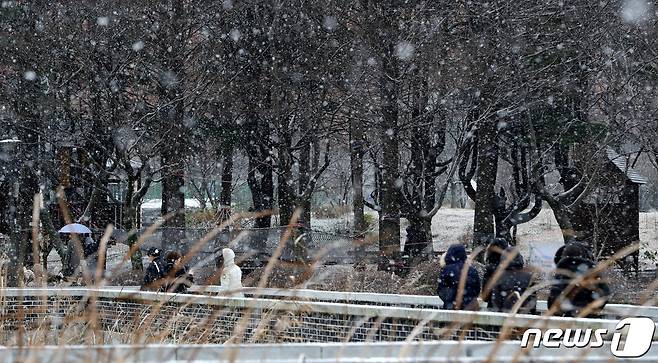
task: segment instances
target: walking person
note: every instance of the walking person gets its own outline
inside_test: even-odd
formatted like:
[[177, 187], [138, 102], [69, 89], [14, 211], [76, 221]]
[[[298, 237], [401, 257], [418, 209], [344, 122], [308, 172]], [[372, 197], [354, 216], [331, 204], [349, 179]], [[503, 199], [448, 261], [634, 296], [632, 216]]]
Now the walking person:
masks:
[[187, 293], [189, 288], [193, 285], [193, 276], [190, 272], [187, 266], [182, 264], [182, 255], [176, 251], [171, 251], [166, 254], [165, 259], [164, 277], [166, 281], [165, 290], [166, 292], [181, 293]]
[[224, 248], [222, 251], [222, 259], [223, 261], [220, 281], [222, 293], [229, 293], [229, 296], [243, 298], [241, 278], [242, 280], [242, 271], [235, 263], [235, 254], [233, 250], [229, 248]]
[[508, 247], [500, 257], [499, 269], [502, 269], [498, 279], [492, 282], [493, 284], [488, 302], [488, 307], [490, 311], [503, 312], [517, 312], [527, 314], [535, 314], [537, 301], [536, 294], [532, 293], [519, 304], [518, 310], [513, 311], [516, 306], [526, 291], [534, 285], [534, 274], [524, 267], [524, 260], [521, 254], [515, 248]]
[[[437, 295], [443, 300], [443, 309], [456, 310], [464, 309], [473, 310], [478, 310], [478, 304], [477, 298], [480, 293], [481, 287], [481, 282], [480, 277], [476, 269], [467, 260], [467, 254], [465, 248], [462, 244], [454, 244], [450, 246], [442, 259], [442, 265], [445, 265], [440, 273], [437, 290]], [[465, 279], [462, 280], [462, 276], [465, 272]]]
[[554, 283], [551, 287], [548, 299], [548, 307], [555, 311], [555, 315], [574, 317], [576, 316], [597, 317], [598, 313], [605, 305], [611, 293], [609, 286], [594, 269], [597, 266], [589, 246], [581, 242], [575, 241], [565, 245], [557, 259], [559, 259], [554, 277]]
[[81, 269], [84, 253], [84, 249], [81, 243], [81, 235], [73, 233], [68, 234], [63, 234], [64, 238], [66, 238], [66, 259], [63, 264], [62, 271], [61, 270], [63, 276], [74, 285], [78, 285], [80, 281]]
[[153, 247], [148, 250], [147, 255], [149, 263], [145, 272], [141, 289], [142, 290], [159, 291], [164, 290], [163, 281], [164, 274], [165, 268], [164, 263], [161, 257], [161, 249]]
[[491, 290], [495, 282], [491, 281], [498, 269], [501, 257], [505, 250], [510, 247], [507, 240], [503, 238], [493, 238], [486, 248], [485, 257], [485, 268], [482, 283], [483, 295], [483, 300], [488, 303], [490, 302]]
[[[87, 234], [83, 242], [83, 251], [86, 269], [89, 276], [91, 282], [96, 282], [94, 281], [98, 267], [99, 259], [99, 246], [97, 242], [92, 238], [91, 234]], [[102, 271], [101, 273], [101, 279], [103, 276]]]

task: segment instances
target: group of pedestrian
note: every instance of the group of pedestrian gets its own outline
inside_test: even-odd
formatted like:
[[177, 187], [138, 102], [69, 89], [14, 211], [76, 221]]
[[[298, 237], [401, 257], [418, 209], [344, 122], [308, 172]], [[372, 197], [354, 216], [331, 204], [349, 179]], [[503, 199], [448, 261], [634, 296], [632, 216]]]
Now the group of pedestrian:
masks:
[[[163, 292], [186, 293], [192, 285], [194, 281], [193, 275], [187, 267], [183, 263], [181, 253], [174, 251], [170, 251], [163, 256], [160, 248], [150, 248], [147, 253], [150, 261], [145, 273], [141, 290], [159, 291]], [[223, 248], [221, 256], [221, 277], [220, 279], [222, 292], [230, 292], [232, 297], [244, 297], [242, 291], [242, 274], [241, 269], [235, 264], [235, 252], [229, 248]]]
[[188, 267], [183, 263], [181, 253], [174, 251], [170, 251], [163, 255], [161, 249], [153, 247], [149, 249], [147, 253], [149, 261], [144, 277], [142, 286], [142, 290], [157, 291], [179, 293], [186, 293], [194, 282], [194, 278]]
[[[441, 270], [438, 281], [437, 294], [442, 300], [444, 309], [480, 310], [478, 298], [482, 299], [489, 311], [533, 314], [537, 312], [537, 299], [536, 292], [542, 287], [538, 283], [536, 274], [526, 266], [522, 255], [503, 238], [493, 238], [485, 250], [485, 266], [482, 278], [467, 254], [464, 245], [460, 244], [451, 245], [441, 259]], [[606, 303], [610, 290], [597, 269], [595, 260], [589, 247], [582, 242], [570, 241], [557, 251], [554, 260], [557, 267], [550, 284], [550, 293], [548, 299], [548, 306], [553, 315], [566, 316], [596, 316]]]

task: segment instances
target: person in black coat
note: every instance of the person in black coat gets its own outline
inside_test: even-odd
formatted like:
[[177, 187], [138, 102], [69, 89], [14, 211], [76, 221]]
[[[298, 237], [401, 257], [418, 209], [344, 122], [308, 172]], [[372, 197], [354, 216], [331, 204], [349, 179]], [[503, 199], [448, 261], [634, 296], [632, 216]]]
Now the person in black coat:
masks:
[[164, 262], [161, 258], [161, 250], [153, 247], [148, 250], [147, 254], [150, 262], [146, 270], [141, 288], [143, 290], [159, 291], [164, 289], [161, 279], [165, 276], [165, 269]]
[[568, 316], [579, 316], [584, 315], [596, 318], [598, 311], [604, 307], [610, 294], [610, 289], [608, 285], [599, 275], [591, 271], [597, 266], [589, 247], [583, 243], [577, 241], [566, 244], [563, 249], [554, 276], [555, 282], [551, 287], [547, 305], [556, 311], [555, 315]]
[[165, 257], [165, 265], [164, 274], [167, 281], [165, 288], [165, 292], [182, 293], [186, 293], [193, 283], [193, 276], [185, 265], [182, 264], [182, 256], [179, 252], [171, 251]]
[[494, 283], [490, 281], [496, 272], [500, 263], [502, 253], [510, 246], [507, 240], [503, 238], [494, 238], [487, 247], [485, 255], [485, 268], [482, 283], [482, 288], [486, 295], [487, 296], [483, 296], [485, 302], [490, 302], [490, 291], [486, 291], [487, 289], [491, 289]]
[[66, 261], [68, 262], [63, 265], [62, 272], [63, 276], [68, 278], [77, 276], [80, 271], [80, 266], [83, 259], [84, 253], [81, 243], [80, 235], [69, 234], [65, 234], [63, 237], [67, 239], [66, 244]]
[[[83, 242], [83, 248], [84, 258], [86, 263], [86, 267], [90, 278], [92, 282], [95, 280], [95, 276], [98, 268], [99, 258], [99, 244], [93, 238], [90, 234], [87, 234]], [[103, 275], [103, 269], [101, 269], [101, 278]]]
[[[467, 254], [464, 246], [460, 244], [454, 244], [449, 247], [443, 258], [445, 265], [440, 273], [437, 291], [437, 295], [443, 300], [443, 308], [452, 310], [465, 309], [475, 310], [479, 308], [477, 298], [480, 293], [481, 285], [480, 277], [476, 269], [472, 266], [467, 266]], [[462, 288], [460, 285], [463, 268], [467, 268], [466, 277]], [[460, 287], [462, 290], [462, 297], [460, 302], [458, 298]]]
[[[525, 269], [523, 257], [518, 251], [512, 248], [507, 248], [505, 252], [501, 257], [500, 267], [504, 269], [501, 274], [492, 287], [488, 305], [489, 310], [500, 312], [508, 312], [512, 311], [515, 305], [526, 291], [529, 288], [534, 284], [534, 277], [532, 272]], [[521, 304], [518, 310], [519, 313], [532, 314], [536, 314], [536, 294], [532, 293]], [[512, 259], [507, 264], [510, 257]]]

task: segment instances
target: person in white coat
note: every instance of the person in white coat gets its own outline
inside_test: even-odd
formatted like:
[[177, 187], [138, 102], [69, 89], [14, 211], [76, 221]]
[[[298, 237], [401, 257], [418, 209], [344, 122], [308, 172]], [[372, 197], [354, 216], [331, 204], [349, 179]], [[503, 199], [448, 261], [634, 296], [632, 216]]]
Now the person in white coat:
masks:
[[244, 297], [244, 295], [241, 291], [242, 287], [241, 279], [242, 275], [241, 269], [235, 264], [235, 254], [233, 250], [229, 248], [225, 248], [222, 250], [223, 262], [221, 277], [221, 288], [222, 292], [231, 291], [230, 296], [235, 297]]

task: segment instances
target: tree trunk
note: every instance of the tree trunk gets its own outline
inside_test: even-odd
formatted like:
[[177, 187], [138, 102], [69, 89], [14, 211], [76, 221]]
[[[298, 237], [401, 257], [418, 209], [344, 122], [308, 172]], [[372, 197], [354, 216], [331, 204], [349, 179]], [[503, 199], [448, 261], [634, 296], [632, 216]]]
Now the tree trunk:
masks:
[[267, 158], [263, 158], [257, 155], [250, 155], [249, 158], [248, 184], [252, 195], [253, 211], [257, 213], [264, 213], [255, 220], [254, 228], [271, 228], [271, 214], [273, 203], [273, 193], [274, 189], [273, 182], [273, 174], [271, 162]]
[[224, 147], [223, 152], [224, 162], [222, 167], [220, 203], [221, 205], [229, 207], [231, 206], [232, 187], [233, 165], [233, 158], [234, 148], [230, 143]]
[[[317, 164], [316, 160], [319, 155], [319, 150], [314, 149], [313, 167], [311, 164], [311, 139], [305, 139], [302, 144], [299, 155], [299, 176], [298, 191], [295, 197], [296, 202], [295, 207], [301, 209], [300, 218], [298, 222], [299, 228], [298, 232], [303, 236], [293, 246], [293, 261], [306, 261], [309, 259], [307, 247], [311, 236], [311, 216], [312, 194], [304, 195], [306, 189], [309, 185], [311, 180], [311, 175], [312, 169], [317, 169]], [[308, 123], [305, 119], [303, 127], [309, 134]]]
[[363, 183], [363, 158], [364, 154], [363, 147], [363, 128], [360, 120], [353, 118], [350, 123], [350, 147], [351, 185], [353, 198], [352, 201], [352, 206], [354, 217], [353, 222], [356, 241], [355, 251], [357, 261], [360, 261], [365, 256], [365, 246], [363, 240], [366, 228], [364, 208]]
[[183, 21], [186, 15], [184, 2], [174, 2], [169, 4], [160, 35], [162, 53], [160, 55], [163, 71], [171, 73], [176, 80], [175, 82], [160, 82], [160, 120], [168, 129], [170, 139], [165, 145], [161, 153], [162, 175], [162, 201], [161, 216], [167, 217], [163, 224], [163, 248], [182, 250], [185, 237], [185, 196], [184, 192], [185, 182], [185, 174], [183, 162], [187, 148], [183, 141], [187, 133], [184, 121], [185, 113], [186, 79], [185, 67], [186, 57], [185, 53], [186, 47], [182, 34], [186, 26]]
[[166, 218], [163, 224], [163, 248], [168, 249], [181, 250], [185, 239], [185, 216], [184, 171], [179, 157], [174, 152], [166, 152], [162, 154], [162, 160], [164, 165], [169, 165], [162, 179], [162, 204], [161, 215]]
[[[138, 226], [139, 226], [137, 217], [138, 215], [136, 206], [125, 204], [124, 207], [124, 229], [129, 235], [128, 240], [127, 238], [126, 243], [131, 249], [138, 240]], [[134, 271], [139, 271], [143, 270], [142, 255], [141, 251], [138, 248], [130, 257], [132, 269]]]
[[488, 239], [494, 235], [494, 207], [495, 191], [498, 162], [498, 154], [496, 122], [492, 119], [481, 120], [482, 123], [477, 131], [478, 140], [477, 181], [477, 191], [475, 203], [474, 230], [474, 247], [486, 246]]
[[279, 159], [277, 177], [279, 217], [279, 226], [287, 226], [291, 221], [292, 216], [294, 212], [296, 201], [296, 193], [293, 187], [292, 172], [292, 156], [289, 152], [290, 144], [290, 137], [286, 130], [281, 130], [279, 136], [278, 159]]
[[413, 257], [418, 256], [432, 243], [431, 220], [432, 219], [428, 218], [417, 216], [408, 218], [409, 224], [406, 230], [407, 234], [404, 250], [404, 254]]
[[400, 240], [400, 190], [399, 159], [398, 130], [398, 112], [399, 76], [398, 63], [394, 51], [394, 44], [390, 41], [386, 46], [382, 59], [382, 65], [380, 81], [380, 88], [382, 103], [381, 110], [382, 114], [381, 137], [383, 152], [381, 198], [380, 204], [381, 208], [381, 213], [379, 235], [380, 251], [387, 257], [392, 257], [399, 252]]
[[[319, 154], [319, 150], [315, 149], [314, 151], [313, 164], [313, 168], [311, 165], [311, 140], [307, 139], [303, 141], [299, 154], [299, 179], [297, 195], [301, 197], [304, 193], [306, 188], [309, 184], [311, 177], [312, 168], [317, 170], [317, 157]], [[311, 195], [307, 196], [309, 197], [298, 200], [296, 207], [301, 209], [299, 224], [306, 228], [310, 228], [311, 218]], [[308, 125], [307, 121], [304, 121], [304, 130], [311, 131], [306, 129]]]
[[14, 209], [14, 218], [10, 220], [10, 225], [14, 223], [11, 229], [10, 238], [10, 248], [7, 254], [10, 259], [7, 284], [11, 287], [19, 287], [23, 282], [23, 268], [32, 250], [30, 242], [32, 241], [31, 226], [35, 195], [39, 193], [38, 164], [38, 148], [39, 138], [36, 133], [38, 123], [34, 121], [37, 116], [33, 116], [25, 122], [26, 130], [31, 130], [22, 133], [21, 139], [23, 143], [20, 150], [21, 160], [15, 160], [21, 166], [17, 168], [18, 174], [12, 189], [15, 196]]
[[191, 186], [191, 191], [195, 198], [199, 203], [199, 208], [202, 210], [206, 210], [208, 197], [205, 192], [208, 190], [209, 184], [205, 176], [202, 176], [199, 187], [196, 187], [195, 183], [191, 180], [188, 182]]
[[461, 203], [461, 199], [459, 187], [459, 183], [457, 181], [453, 180], [450, 183], [450, 191], [451, 195], [450, 204], [450, 208], [454, 208], [453, 209], [462, 207]]
[[[271, 214], [273, 205], [274, 189], [272, 158], [270, 154], [270, 127], [268, 123], [260, 119], [255, 113], [251, 113], [247, 118], [245, 126], [246, 134], [249, 135], [249, 142], [247, 145], [247, 151], [249, 162], [247, 180], [251, 194], [253, 207], [252, 208], [253, 212], [263, 214], [255, 219], [254, 228], [270, 228], [272, 218]], [[265, 248], [265, 240], [259, 239], [254, 241], [254, 248]]]
[[[0, 193], [0, 233], [7, 235], [9, 235], [11, 228], [9, 223], [10, 219], [8, 213], [10, 210], [10, 204], [11, 200], [9, 192]], [[3, 178], [4, 180], [0, 184], [0, 190], [5, 191], [9, 191], [12, 187], [10, 183], [7, 178]]]
[[[102, 189], [98, 186], [94, 186], [90, 195], [89, 200], [83, 212], [79, 218], [77, 222], [87, 224], [91, 221], [93, 222], [92, 217], [97, 206], [105, 195]], [[100, 183], [106, 183], [105, 179], [100, 181]]]
[[[127, 188], [123, 199], [124, 201], [122, 207], [123, 211], [123, 228], [129, 236], [125, 243], [131, 248], [137, 242], [139, 229], [137, 207], [135, 206], [133, 197], [135, 193], [136, 181], [134, 177], [129, 176], [127, 182]], [[135, 271], [139, 271], [143, 270], [142, 258], [141, 251], [137, 250], [134, 254], [130, 256], [132, 268]]]
[[68, 269], [68, 255], [66, 246], [59, 236], [58, 231], [54, 226], [47, 201], [44, 201], [44, 208], [41, 210], [40, 217], [42, 225], [46, 234], [50, 240], [49, 248], [45, 248], [42, 263], [43, 263], [44, 271], [47, 271], [47, 258], [51, 248], [54, 247], [61, 260], [63, 270], [64, 269]]

